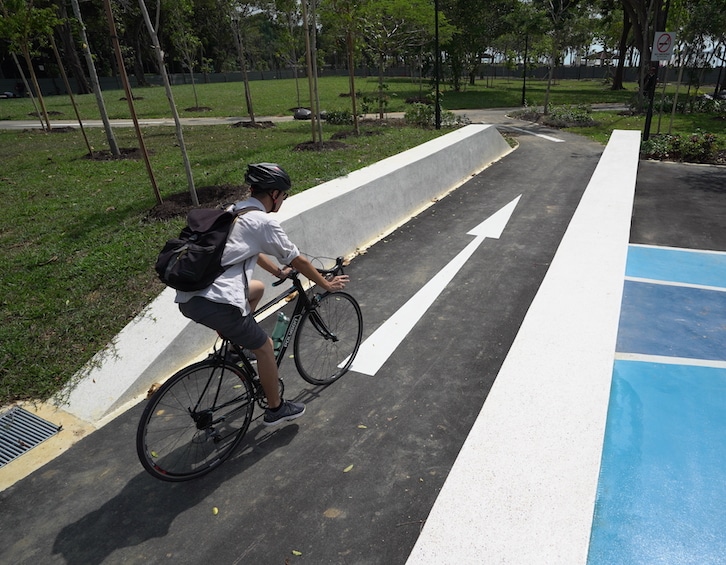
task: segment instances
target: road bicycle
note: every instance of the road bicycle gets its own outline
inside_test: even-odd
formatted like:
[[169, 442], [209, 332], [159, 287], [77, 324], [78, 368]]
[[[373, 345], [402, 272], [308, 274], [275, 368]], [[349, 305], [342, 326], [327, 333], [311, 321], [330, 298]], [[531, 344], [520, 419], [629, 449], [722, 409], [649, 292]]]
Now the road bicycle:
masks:
[[[211, 471], [230, 456], [249, 428], [256, 405], [262, 410], [268, 406], [255, 366], [238, 346], [220, 337], [211, 353], [206, 359], [183, 368], [172, 376], [149, 397], [138, 425], [136, 440], [137, 454], [143, 466], [152, 476], [165, 481], [184, 481], [199, 477]], [[276, 355], [276, 362], [279, 367], [292, 340], [294, 364], [302, 378], [313, 385], [329, 385], [346, 373], [352, 364], [362, 339], [362, 316], [359, 304], [350, 294], [343, 292], [315, 293], [315, 287], [306, 290], [297, 272], [293, 270], [286, 280], [275, 282], [274, 287], [290, 279], [292, 284], [289, 289], [257, 310], [256, 316], [285, 300], [295, 301], [294, 309]], [[334, 268], [317, 270], [327, 278], [343, 274], [343, 259], [337, 258]], [[284, 383], [279, 379], [281, 397], [284, 390]]]

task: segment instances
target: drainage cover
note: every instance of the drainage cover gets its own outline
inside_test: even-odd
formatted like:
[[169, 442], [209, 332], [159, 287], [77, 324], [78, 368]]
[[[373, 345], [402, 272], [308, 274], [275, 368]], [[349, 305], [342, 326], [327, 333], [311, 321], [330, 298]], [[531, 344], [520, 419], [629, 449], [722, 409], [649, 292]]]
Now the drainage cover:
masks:
[[19, 407], [14, 407], [0, 417], [0, 468], [15, 459], [60, 431], [62, 427], [51, 423]]

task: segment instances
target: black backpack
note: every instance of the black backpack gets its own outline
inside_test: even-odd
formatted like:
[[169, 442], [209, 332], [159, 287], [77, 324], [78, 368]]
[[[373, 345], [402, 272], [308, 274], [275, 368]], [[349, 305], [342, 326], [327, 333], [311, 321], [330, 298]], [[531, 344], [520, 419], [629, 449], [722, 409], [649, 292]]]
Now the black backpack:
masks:
[[183, 291], [194, 291], [203, 289], [212, 284], [216, 278], [226, 270], [220, 263], [228, 236], [237, 217], [257, 208], [246, 208], [236, 212], [232, 212], [219, 209], [201, 209], [191, 210], [187, 216], [187, 224], [182, 230], [178, 238], [168, 240], [159, 254], [155, 266], [156, 271], [161, 281], [172, 288]]

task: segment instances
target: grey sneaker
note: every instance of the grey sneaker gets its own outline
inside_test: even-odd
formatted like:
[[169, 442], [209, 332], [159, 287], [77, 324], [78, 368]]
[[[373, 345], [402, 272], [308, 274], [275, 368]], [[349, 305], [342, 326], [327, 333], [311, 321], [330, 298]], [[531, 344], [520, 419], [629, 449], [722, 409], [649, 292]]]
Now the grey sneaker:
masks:
[[266, 409], [263, 420], [263, 424], [268, 427], [277, 425], [287, 421], [291, 421], [303, 415], [305, 411], [305, 405], [301, 403], [296, 403], [288, 401], [283, 401], [282, 406], [276, 411], [272, 411], [270, 408]]

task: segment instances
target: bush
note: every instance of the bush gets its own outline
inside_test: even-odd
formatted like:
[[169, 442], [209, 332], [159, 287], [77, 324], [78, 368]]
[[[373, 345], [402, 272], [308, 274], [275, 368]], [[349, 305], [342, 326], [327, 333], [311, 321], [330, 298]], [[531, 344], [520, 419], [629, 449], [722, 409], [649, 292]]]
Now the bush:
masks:
[[717, 136], [713, 134], [699, 131], [688, 136], [674, 135], [657, 135], [641, 143], [641, 153], [644, 157], [659, 160], [673, 160], [703, 163], [713, 162], [718, 151]]
[[592, 117], [592, 110], [590, 106], [581, 104], [576, 106], [571, 105], [567, 106], [550, 107], [549, 114], [541, 119], [543, 124], [553, 127], [584, 127], [597, 125], [595, 121]]
[[[689, 96], [682, 92], [678, 97], [675, 108], [676, 112], [681, 114], [692, 113], [714, 113], [722, 115], [726, 115], [726, 100], [718, 99], [706, 95]], [[670, 94], [663, 96], [659, 93], [656, 93], [653, 103], [653, 112], [671, 113], [673, 109], [674, 96]], [[632, 111], [640, 113], [646, 113], [650, 102], [647, 98], [643, 98], [642, 103], [639, 107], [637, 101], [637, 96], [634, 97], [629, 106]]]
[[[435, 127], [435, 106], [423, 103], [415, 103], [405, 112], [404, 119], [407, 123], [420, 127]], [[441, 111], [441, 126], [448, 127], [465, 124], [469, 122], [465, 117], [457, 116], [452, 111]]]
[[343, 110], [341, 111], [331, 111], [327, 112], [326, 117], [326, 123], [333, 125], [349, 125], [353, 123], [353, 117], [351, 112], [347, 110]]

